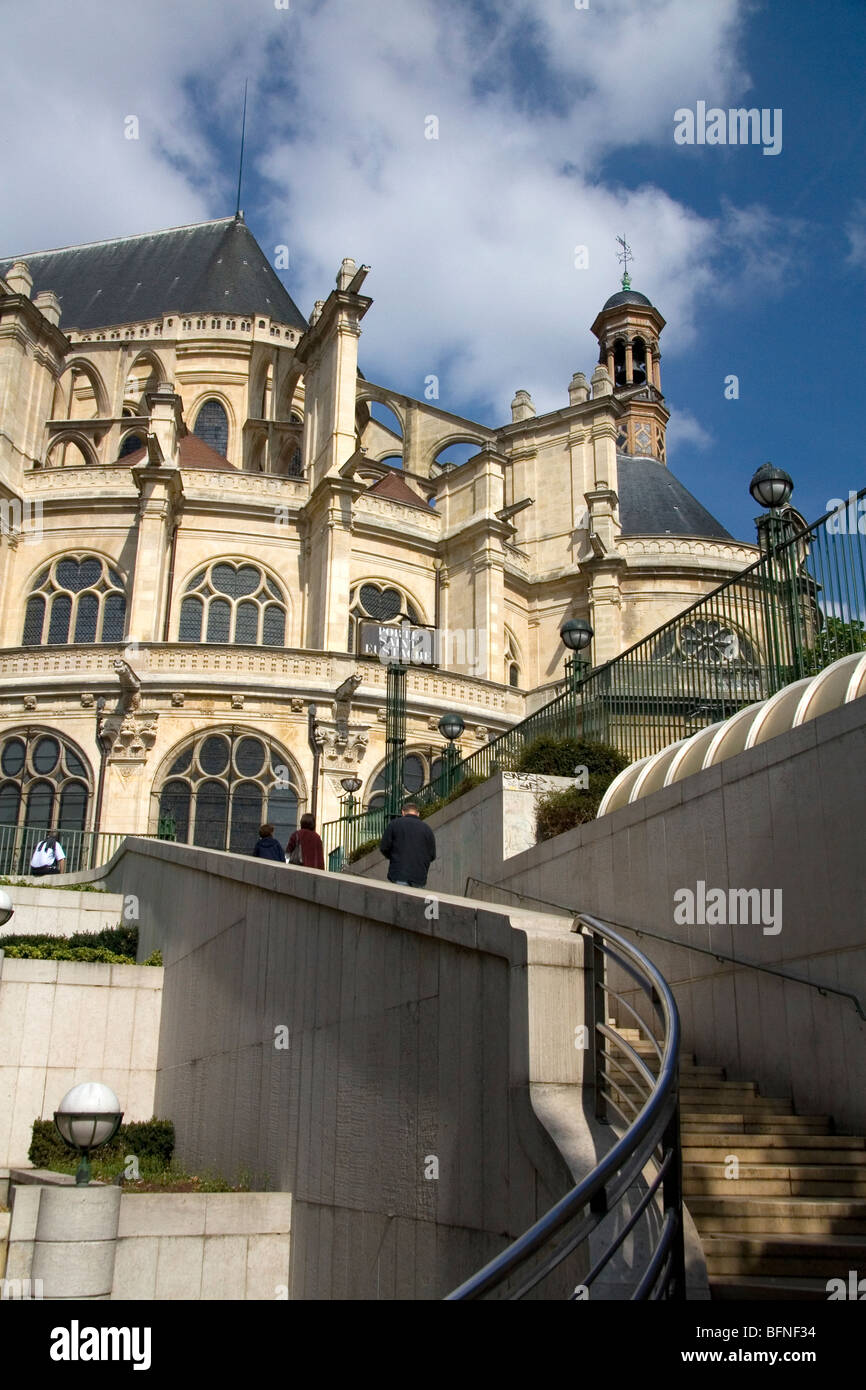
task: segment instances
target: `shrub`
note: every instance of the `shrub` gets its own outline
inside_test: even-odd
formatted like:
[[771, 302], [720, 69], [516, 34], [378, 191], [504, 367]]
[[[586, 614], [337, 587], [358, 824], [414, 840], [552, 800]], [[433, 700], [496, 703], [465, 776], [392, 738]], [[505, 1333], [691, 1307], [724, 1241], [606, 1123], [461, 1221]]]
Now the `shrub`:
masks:
[[[175, 1142], [173, 1122], [153, 1117], [150, 1121], [132, 1122], [121, 1126], [117, 1134], [110, 1144], [102, 1146], [97, 1152], [102, 1162], [111, 1157], [120, 1161], [129, 1153], [167, 1168], [171, 1161]], [[67, 1165], [74, 1160], [74, 1152], [59, 1136], [52, 1120], [37, 1119], [33, 1122], [31, 1143], [27, 1157], [36, 1168], [51, 1168], [57, 1165]]]
[[526, 746], [521, 753], [516, 770], [520, 772], [573, 777], [577, 766], [587, 767], [591, 783], [593, 775], [606, 778], [605, 788], [630, 762], [613, 747], [603, 743], [571, 738], [557, 739], [547, 736], [541, 736]]
[[567, 788], [551, 792], [539, 799], [536, 808], [536, 830], [539, 841], [549, 839], [569, 829], [594, 819], [605, 792], [614, 779], [630, 761], [609, 745], [581, 740], [540, 738], [524, 750], [520, 764], [520, 771], [546, 773], [550, 775], [574, 776], [575, 767], [585, 766], [588, 773], [588, 786]]
[[[96, 963], [136, 964], [138, 943], [138, 927], [120, 924], [115, 928], [108, 928], [96, 933], [77, 932], [70, 936], [11, 934], [0, 938], [0, 946], [10, 958], [49, 959]], [[146, 963], [157, 963], [150, 959]]]
[[374, 849], [378, 847], [381, 837], [376, 836], [362, 842], [346, 855], [344, 862], [348, 864], [356, 862]]
[[117, 953], [98, 947], [73, 947], [66, 940], [61, 944], [54, 942], [45, 943], [44, 938], [34, 938], [29, 942], [1, 947], [9, 958], [42, 960], [56, 960], [83, 963], [95, 963], [136, 965], [135, 958]]
[[586, 789], [571, 787], [551, 792], [538, 800], [536, 811], [536, 833], [539, 841], [550, 839], [575, 826], [589, 822], [595, 818], [605, 787], [594, 786], [590, 777], [590, 786]]
[[421, 806], [419, 812], [421, 818], [426, 819], [478, 786], [487, 779], [481, 774], [473, 772], [466, 774], [463, 778], [446, 797], [439, 797]]

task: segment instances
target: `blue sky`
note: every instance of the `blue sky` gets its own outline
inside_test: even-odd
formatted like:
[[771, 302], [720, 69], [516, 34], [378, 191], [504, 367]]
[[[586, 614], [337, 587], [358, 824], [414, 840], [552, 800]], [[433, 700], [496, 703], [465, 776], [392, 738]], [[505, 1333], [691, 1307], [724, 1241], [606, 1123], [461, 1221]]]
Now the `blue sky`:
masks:
[[[151, 0], [145, 25], [138, 5], [86, 0], [71, 8], [37, 0], [3, 17], [7, 67], [0, 102], [5, 197], [0, 212], [0, 253], [9, 254], [175, 225], [234, 212], [242, 82], [251, 79], [242, 207], [266, 255], [288, 245], [291, 265], [281, 276], [304, 313], [328, 293], [343, 255], [372, 266], [365, 288], [374, 298], [360, 346], [365, 375], [418, 397], [430, 372], [439, 375], [442, 407], [495, 425], [509, 419], [513, 392], [526, 387], [540, 410], [563, 406], [573, 371], [592, 372], [596, 356], [588, 325], [618, 282], [615, 236], [626, 233], [634, 251], [633, 281], [664, 313], [662, 380], [671, 415], [669, 461], [674, 471], [736, 536], [753, 538], [749, 477], [768, 458], [795, 477], [794, 503], [809, 517], [865, 482], [855, 363], [859, 360], [866, 261], [862, 72], [866, 50], [866, 8], [861, 0], [654, 0], [592, 0], [580, 11], [573, 0], [475, 0], [289, 0], [288, 10], [265, 0]], [[759, 146], [677, 145], [673, 112], [699, 103], [782, 110], [782, 152], [767, 157]], [[725, 377], [739, 378], [739, 400], [724, 399]], [[128, 115], [139, 119], [138, 141], [123, 138]], [[588, 247], [589, 268], [575, 269], [575, 246]], [[438, 120], [438, 139], [426, 139], [431, 114]]]

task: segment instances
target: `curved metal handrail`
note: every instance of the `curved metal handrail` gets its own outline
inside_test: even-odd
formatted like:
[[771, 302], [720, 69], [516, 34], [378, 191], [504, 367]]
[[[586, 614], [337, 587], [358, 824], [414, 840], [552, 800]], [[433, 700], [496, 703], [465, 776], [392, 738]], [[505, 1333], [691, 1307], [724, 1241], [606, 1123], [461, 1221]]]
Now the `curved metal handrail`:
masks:
[[[629, 1126], [600, 1163], [568, 1193], [505, 1250], [447, 1296], [447, 1301], [478, 1299], [496, 1289], [514, 1275], [524, 1277], [506, 1297], [517, 1300], [531, 1292], [588, 1238], [653, 1162], [657, 1170], [636, 1208], [571, 1296], [573, 1300], [597, 1278], [661, 1189], [664, 1216], [647, 1264], [632, 1299], [684, 1298], [685, 1293], [678, 1082], [680, 1027], [677, 1007], [670, 987], [652, 962], [607, 923], [589, 914], [576, 914], [573, 928], [587, 939], [587, 962], [593, 978], [593, 1064], [597, 1117], [605, 1121], [609, 1104]], [[638, 1053], [606, 1023], [608, 999], [614, 999], [633, 1016], [653, 1042], [660, 1062], [655, 1077]], [[624, 1088], [608, 1075], [605, 1064], [615, 1060], [605, 1044], [621, 1049], [636, 1071], [630, 1084], [649, 1088], [644, 1103], [633, 1120], [625, 1115], [608, 1086], [612, 1086], [622, 1100], [629, 1101]], [[610, 959], [641, 987], [660, 1019], [662, 1036], [657, 1042], [653, 1028], [606, 979], [604, 966]], [[575, 1221], [577, 1225], [531, 1270], [527, 1263]]]

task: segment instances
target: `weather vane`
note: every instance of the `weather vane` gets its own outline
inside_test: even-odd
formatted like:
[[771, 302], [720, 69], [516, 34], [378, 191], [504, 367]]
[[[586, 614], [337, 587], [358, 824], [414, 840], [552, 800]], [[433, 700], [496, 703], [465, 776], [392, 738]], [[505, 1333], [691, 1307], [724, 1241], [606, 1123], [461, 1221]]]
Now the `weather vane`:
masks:
[[634, 259], [629, 245], [624, 237], [617, 237], [616, 240], [622, 248], [621, 252], [617, 253], [617, 258], [619, 262], [623, 264], [622, 289], [627, 290], [631, 288], [631, 283], [628, 268], [629, 261]]

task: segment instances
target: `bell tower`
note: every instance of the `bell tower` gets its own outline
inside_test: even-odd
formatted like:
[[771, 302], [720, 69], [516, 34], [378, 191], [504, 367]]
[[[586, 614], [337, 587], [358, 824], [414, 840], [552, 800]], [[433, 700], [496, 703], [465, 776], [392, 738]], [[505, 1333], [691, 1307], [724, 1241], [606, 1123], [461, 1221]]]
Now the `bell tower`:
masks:
[[631, 253], [624, 238], [617, 238], [624, 249], [619, 258], [625, 263], [621, 290], [608, 299], [593, 323], [591, 330], [599, 342], [599, 363], [606, 368], [613, 384], [613, 396], [626, 408], [618, 423], [617, 452], [647, 456], [666, 464], [665, 431], [669, 416], [661, 390], [659, 338], [665, 324], [664, 318], [645, 295], [632, 289], [628, 266]]

